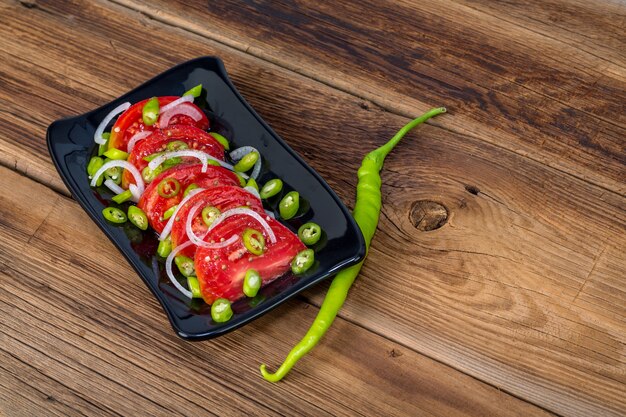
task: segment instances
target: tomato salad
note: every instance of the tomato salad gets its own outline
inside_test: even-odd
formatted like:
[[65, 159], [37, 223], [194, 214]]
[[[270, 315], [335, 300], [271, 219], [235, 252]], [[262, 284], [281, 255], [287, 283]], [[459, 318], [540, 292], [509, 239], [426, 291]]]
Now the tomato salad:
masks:
[[[256, 148], [244, 146], [230, 152], [230, 143], [225, 137], [211, 130], [211, 121], [194, 102], [203, 89], [200, 84], [179, 97], [174, 96], [152, 97], [134, 104], [124, 103], [109, 113], [97, 128], [93, 139], [98, 145], [97, 154], [90, 159], [87, 170], [93, 188], [104, 186], [114, 193], [108, 206], [101, 211], [105, 219], [114, 224], [130, 223], [142, 231], [153, 230], [158, 236], [157, 256], [163, 259], [169, 280], [185, 297], [202, 299], [211, 306], [212, 321], [219, 323], [227, 321], [233, 316], [232, 303], [245, 297], [255, 297], [262, 287], [291, 271], [297, 275], [305, 273], [314, 265], [314, 251], [308, 247], [316, 244], [323, 233], [319, 225], [310, 222], [301, 226], [296, 234], [275, 218], [287, 220], [301, 213], [300, 194], [294, 190], [283, 194], [283, 181], [278, 178], [270, 179], [260, 190], [256, 181], [261, 171], [262, 156]], [[278, 203], [278, 215], [266, 208], [263, 202], [269, 199]], [[104, 130], [117, 117], [110, 132]]]

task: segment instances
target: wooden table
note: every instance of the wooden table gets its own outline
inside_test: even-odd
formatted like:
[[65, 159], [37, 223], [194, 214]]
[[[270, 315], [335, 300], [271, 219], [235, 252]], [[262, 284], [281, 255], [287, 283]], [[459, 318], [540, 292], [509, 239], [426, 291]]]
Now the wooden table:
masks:
[[[2, 0], [0, 16], [0, 238], [0, 414], [8, 416], [141, 415], [374, 415], [545, 415], [614, 416], [626, 414], [626, 6], [622, 1], [542, 0], [495, 2], [485, 0], [381, 1], [320, 2], [121, 0], [76, 1]], [[260, 362], [276, 367], [315, 316], [328, 284], [320, 285], [242, 329], [210, 342], [190, 343], [176, 338], [156, 301], [120, 255], [71, 198], [51, 164], [44, 141], [46, 127], [55, 119], [85, 112], [108, 101], [176, 63], [201, 55], [221, 56], [240, 91], [277, 132], [323, 176], [349, 206], [353, 205], [357, 166], [363, 153], [386, 140], [410, 118], [433, 106], [446, 105], [450, 112], [415, 130], [388, 160], [383, 176], [384, 210], [369, 258], [338, 319], [321, 344], [280, 384], [266, 383], [257, 372]]]

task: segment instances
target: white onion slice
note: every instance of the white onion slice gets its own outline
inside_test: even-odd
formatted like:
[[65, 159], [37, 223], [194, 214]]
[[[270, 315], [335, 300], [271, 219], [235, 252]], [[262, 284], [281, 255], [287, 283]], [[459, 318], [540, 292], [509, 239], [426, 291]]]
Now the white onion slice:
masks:
[[91, 187], [95, 187], [98, 179], [108, 169], [112, 167], [121, 167], [129, 171], [133, 176], [137, 185], [137, 190], [139, 195], [143, 194], [144, 189], [145, 187], [143, 179], [140, 173], [137, 168], [128, 161], [120, 160], [111, 160], [113, 161], [106, 162], [95, 174], [92, 179], [91, 183]]
[[166, 263], [165, 265], [167, 274], [170, 280], [174, 285], [182, 294], [191, 299], [193, 296], [191, 292], [183, 287], [178, 281], [174, 275], [172, 269], [172, 264], [175, 257], [179, 252], [188, 247], [193, 243], [188, 241], [181, 245], [180, 245], [173, 249], [166, 259]]
[[132, 202], [138, 203], [141, 197], [142, 193], [142, 192], [139, 191], [138, 187], [134, 184], [130, 184], [129, 187], [129, 189], [133, 197], [131, 199]]
[[251, 186], [247, 186], [243, 188], [243, 189], [256, 197], [257, 199], [261, 200], [259, 192], [253, 187]]
[[203, 167], [202, 168], [203, 173], [207, 171], [208, 159], [213, 160], [217, 162], [222, 166], [228, 169], [232, 169], [232, 166], [216, 158], [205, 152], [198, 150], [185, 149], [185, 150], [174, 151], [168, 152], [162, 154], [150, 161], [148, 166], [152, 170], [154, 170], [160, 165], [168, 159], [176, 157], [194, 157], [198, 159], [202, 162]]
[[159, 127], [164, 128], [168, 126], [171, 119], [175, 116], [180, 115], [184, 115], [190, 117], [195, 121], [201, 120], [204, 116], [202, 112], [195, 107], [186, 103], [177, 106], [165, 112], [161, 112], [159, 120]]
[[180, 210], [189, 200], [192, 197], [199, 192], [205, 190], [203, 187], [194, 189], [185, 197], [180, 202], [165, 226], [162, 231], [159, 237], [160, 242], [161, 241], [167, 238], [167, 237], [171, 231], [174, 222], [177, 215]]
[[126, 102], [121, 104], [115, 108], [109, 113], [107, 115], [98, 126], [94, 134], [94, 140], [97, 144], [101, 144], [101, 145], [106, 143], [106, 139], [103, 138], [102, 135], [105, 129], [113, 118], [119, 114], [127, 110], [131, 106], [131, 102]]
[[250, 209], [246, 208], [235, 208], [224, 212], [214, 220], [206, 232], [208, 233], [219, 224], [229, 217], [240, 214], [249, 216], [253, 218], [259, 222], [265, 231], [271, 243], [276, 243], [276, 237], [273, 231], [265, 219], [260, 215], [254, 211]]
[[185, 95], [167, 104], [160, 108], [160, 113], [163, 113], [183, 103], [189, 102], [193, 102], [195, 98], [191, 95]]
[[221, 241], [216, 243], [205, 242], [203, 239], [207, 236], [208, 232], [204, 234], [202, 238], [198, 237], [193, 231], [192, 227], [192, 223], [198, 211], [203, 205], [201, 203], [194, 206], [190, 211], [188, 216], [186, 220], [186, 232], [189, 239], [195, 246], [213, 249], [217, 249], [229, 246], [239, 240], [239, 235], [232, 235], [228, 240]]
[[132, 152], [133, 149], [136, 144], [139, 140], [142, 140], [149, 136], [154, 132], [151, 131], [141, 131], [136, 133], [136, 134], [132, 136], [127, 145], [127, 151], [128, 153]]
[[104, 185], [108, 188], [114, 193], [116, 194], [120, 194], [124, 192], [124, 189], [117, 184], [113, 181], [110, 179], [108, 179], [104, 181]]
[[275, 219], [276, 218], [275, 213], [269, 210], [265, 210], [265, 213], [270, 217], [273, 219]]
[[259, 159], [255, 163], [252, 171], [250, 176], [256, 180], [260, 172], [262, 163], [261, 158], [261, 153], [255, 148], [251, 146], [243, 146], [232, 151], [229, 155], [234, 161], [238, 161], [244, 157], [247, 154], [251, 152], [257, 152], [259, 155]]

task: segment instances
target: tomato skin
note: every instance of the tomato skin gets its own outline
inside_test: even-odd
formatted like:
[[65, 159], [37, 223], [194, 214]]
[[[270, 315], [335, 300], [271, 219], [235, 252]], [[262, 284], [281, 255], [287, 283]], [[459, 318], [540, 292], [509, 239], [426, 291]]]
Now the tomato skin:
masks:
[[[108, 143], [108, 149], [115, 148], [123, 151], [127, 151], [127, 145], [131, 137], [136, 133], [142, 131], [153, 131], [157, 129], [157, 125], [147, 126], [143, 123], [142, 116], [143, 107], [147, 103], [149, 99], [145, 99], [133, 105], [122, 114], [118, 118], [111, 131], [111, 136]], [[197, 109], [203, 114], [203, 118], [197, 122], [191, 118], [183, 115], [175, 116], [171, 119], [169, 125], [179, 124], [184, 125], [191, 125], [203, 130], [207, 130], [209, 126], [209, 121], [201, 110]], [[160, 108], [179, 98], [178, 96], [163, 96], [158, 98]]]
[[[263, 216], [266, 216], [261, 200], [247, 191], [237, 185], [233, 186], [223, 186], [213, 187], [198, 193], [189, 199], [187, 203], [181, 208], [177, 215], [179, 221], [175, 221], [172, 229], [171, 236], [173, 248], [189, 240], [186, 231], [186, 220], [191, 209], [197, 204], [201, 203], [203, 207], [209, 205], [216, 207], [222, 212], [242, 206], [246, 206]], [[196, 235], [201, 236], [206, 232], [207, 228], [202, 219], [200, 210], [197, 214], [192, 224], [192, 229]], [[182, 251], [185, 256], [192, 257], [197, 247], [194, 245]]]
[[[180, 125], [172, 125], [162, 130], [158, 130], [144, 140], [139, 142], [133, 149], [128, 158], [128, 162], [132, 163], [141, 172], [149, 163], [143, 159], [149, 155], [166, 150], [166, 146], [169, 142], [178, 141], [185, 142], [191, 150], [201, 150], [220, 160], [224, 160], [224, 147], [208, 133], [202, 130], [192, 126]], [[122, 179], [122, 187], [127, 189], [129, 184], [135, 183], [133, 176], [125, 170]], [[183, 157], [183, 163], [197, 163], [198, 158]]]
[[178, 193], [177, 195], [171, 198], [163, 198], [158, 193], [158, 184], [163, 180], [167, 178], [172, 178], [178, 180], [181, 185], [182, 190], [186, 189], [190, 184], [195, 184], [202, 188], [207, 188], [227, 185], [232, 186], [239, 186], [239, 179], [234, 173], [222, 167], [212, 166], [207, 166], [207, 173], [202, 173], [202, 164], [192, 164], [188, 165], [181, 165], [170, 168], [155, 178], [155, 180], [147, 186], [137, 206], [142, 209], [146, 214], [148, 218], [150, 226], [159, 233], [161, 233], [168, 220], [163, 220], [163, 214], [171, 207], [178, 204], [183, 198], [183, 192]]
[[[225, 298], [231, 301], [235, 301], [243, 297], [243, 281], [247, 270], [252, 268], [258, 271], [264, 286], [290, 270], [290, 263], [297, 253], [306, 248], [296, 235], [279, 222], [270, 218], [268, 223], [275, 234], [277, 239], [276, 243], [270, 243], [266, 235], [266, 249], [263, 255], [257, 256], [250, 254], [245, 247], [241, 239], [226, 248], [213, 249], [205, 248], [198, 248], [195, 255], [195, 267], [204, 301], [211, 305], [217, 298]], [[209, 241], [218, 241], [222, 238], [228, 238], [235, 234], [241, 235], [246, 228], [252, 228], [264, 232], [258, 222], [249, 216], [243, 215], [235, 215], [216, 226], [204, 240]]]

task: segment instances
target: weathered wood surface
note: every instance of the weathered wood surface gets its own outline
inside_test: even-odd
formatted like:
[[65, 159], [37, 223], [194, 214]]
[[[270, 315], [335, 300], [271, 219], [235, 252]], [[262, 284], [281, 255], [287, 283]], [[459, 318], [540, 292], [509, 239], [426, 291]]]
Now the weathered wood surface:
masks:
[[[368, 262], [342, 312], [344, 320], [288, 380], [286, 388], [264, 385], [255, 373], [260, 360], [276, 365], [313, 316], [315, 309], [324, 293], [324, 285], [223, 341], [191, 344], [175, 340], [153, 300], [109, 244], [103, 264], [83, 249], [100, 241], [101, 236], [74, 204], [50, 191], [35, 214], [21, 213], [2, 232], [3, 240], [14, 242], [18, 252], [33, 251], [13, 267], [12, 253], [3, 252], [3, 297], [13, 297], [17, 287], [4, 288], [18, 276], [34, 277], [30, 292], [51, 291], [56, 301], [80, 304], [55, 310], [51, 300], [20, 299], [37, 307], [3, 301], [3, 308], [17, 309], [21, 322], [40, 331], [31, 337], [3, 313], [2, 332], [16, 352], [3, 372], [2, 395], [23, 406], [34, 396], [30, 411], [47, 405], [43, 394], [54, 388], [65, 400], [54, 409], [60, 414], [96, 409], [114, 415], [115, 396], [102, 405], [98, 389], [124, 394], [156, 413], [176, 412], [190, 414], [218, 408], [220, 392], [228, 404], [263, 414], [293, 410], [302, 413], [336, 413], [461, 414], [537, 413], [542, 412], [464, 375], [473, 377], [548, 410], [565, 415], [618, 414], [625, 412], [626, 259], [621, 249], [625, 246], [626, 200], [617, 191], [623, 190], [624, 165], [602, 156], [570, 141], [565, 124], [555, 131], [552, 145], [536, 147], [534, 129], [553, 129], [540, 113], [531, 113], [529, 121], [515, 121], [522, 131], [485, 121], [473, 106], [461, 100], [451, 113], [410, 135], [385, 166], [383, 218]], [[357, 84], [363, 95], [339, 84], [353, 78], [355, 61], [336, 63], [347, 72], [333, 82], [312, 80], [305, 55], [271, 64], [260, 50], [265, 37], [253, 38], [248, 24], [220, 28], [233, 46], [245, 39], [252, 46], [247, 54], [206, 38], [211, 33], [189, 33], [199, 21], [179, 10], [178, 18], [190, 19], [185, 31], [112, 3], [51, 2], [7, 3], [0, 14], [0, 51], [9, 58], [0, 62], [0, 162], [58, 191], [66, 193], [45, 153], [44, 130], [53, 119], [89, 110], [176, 63], [200, 54], [220, 55], [238, 87], [255, 108], [328, 181], [346, 203], [353, 202], [356, 169], [363, 151], [375, 146], [406, 121], [402, 110], [368, 94], [369, 80]], [[216, 378], [201, 382], [213, 393], [205, 403], [186, 404], [169, 353], [200, 358], [205, 375], [228, 372], [238, 376], [220, 390]], [[576, 28], [596, 37], [576, 44], [586, 54], [599, 42], [595, 54], [623, 69], [624, 59], [611, 42], [620, 42], [618, 31], [595, 32], [607, 4], [601, 3], [591, 24], [574, 18]], [[409, 214], [415, 201], [436, 201], [448, 209], [447, 224], [436, 230], [424, 233], [414, 227]], [[73, 340], [78, 350], [28, 365], [26, 357], [64, 340], [68, 334], [96, 326], [98, 338]], [[62, 269], [87, 281], [81, 292], [100, 282], [110, 267], [115, 281], [97, 296], [83, 302]], [[521, 7], [505, 18], [527, 27], [541, 39], [549, 35], [549, 25], [529, 18]], [[103, 375], [88, 397], [73, 386], [59, 388], [54, 381], [67, 382], [78, 375]], [[399, 93], [393, 89], [406, 82], [421, 84], [426, 73], [418, 69], [396, 82], [390, 71], [387, 83], [389, 103]], [[604, 119], [621, 130], [619, 104], [614, 96], [606, 97]], [[251, 387], [274, 399], [269, 411], [245, 395]], [[133, 365], [133, 379], [148, 383], [147, 394], [114, 371]], [[393, 368], [376, 348], [403, 352], [401, 367]], [[142, 347], [159, 366], [148, 365], [123, 347]], [[251, 359], [213, 359], [234, 346]], [[473, 8], [504, 22], [501, 9], [473, 4]], [[72, 229], [82, 230], [75, 240], [63, 228], [66, 212], [72, 212]], [[417, 111], [426, 108], [436, 97], [413, 95]], [[43, 186], [25, 180], [26, 196], [38, 195]], [[61, 261], [49, 245], [41, 241], [61, 239]], [[498, 84], [486, 77], [479, 80], [499, 98]], [[152, 9], [152, 17], [167, 22], [168, 10]], [[270, 7], [265, 3], [251, 3], [228, 11], [242, 14], [245, 7]], [[563, 32], [562, 26], [555, 25], [557, 41], [572, 42]], [[623, 135], [612, 139], [616, 156], [624, 145]], [[128, 328], [112, 312], [133, 316]], [[101, 353], [100, 343], [113, 337], [108, 354]], [[169, 373], [163, 382], [150, 375], [164, 369]], [[298, 28], [313, 37], [319, 25]], [[561, 97], [558, 102], [567, 109], [577, 106]], [[56, 310], [56, 318], [45, 321], [45, 311]], [[471, 119], [472, 132], [457, 128]], [[121, 354], [124, 367], [108, 358]], [[538, 76], [548, 91], [556, 85]], [[169, 390], [177, 393], [175, 399], [161, 399]], [[42, 367], [52, 365], [51, 374], [40, 375]], [[534, 149], [529, 155], [516, 140]], [[106, 54], [123, 57], [113, 64]], [[132, 47], [133, 39], [141, 39], [141, 48]], [[552, 96], [546, 92], [545, 103], [555, 103]], [[570, 99], [581, 92], [572, 86]], [[110, 317], [103, 324], [91, 318]], [[2, 201], [3, 216], [10, 203]], [[393, 375], [401, 369], [411, 375]], [[345, 389], [340, 381], [356, 385]], [[36, 318], [23, 317], [25, 309]]]

